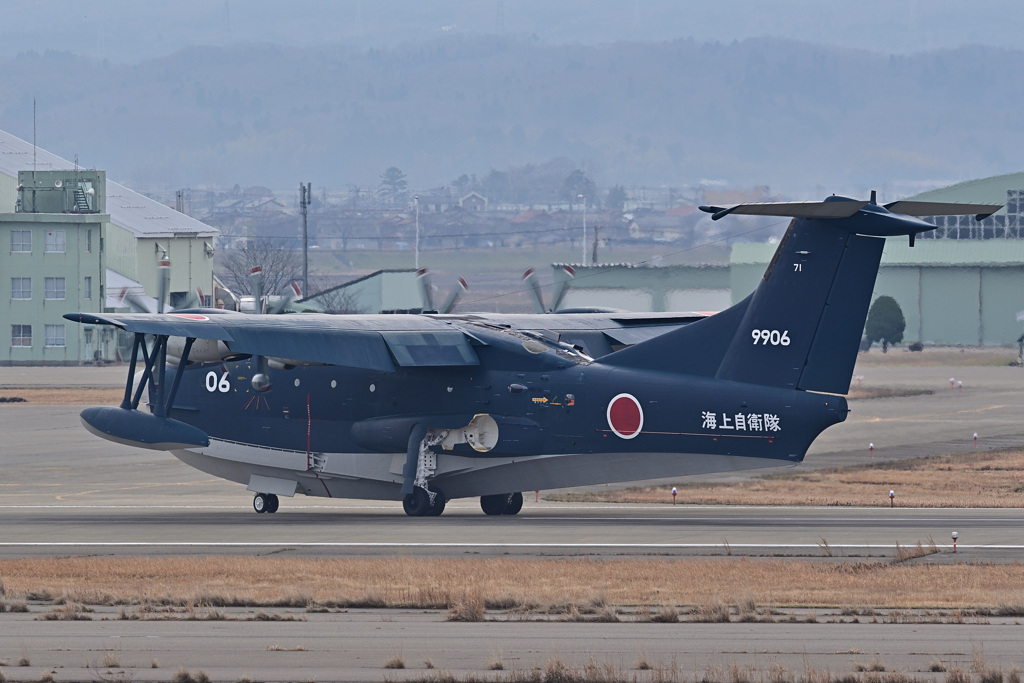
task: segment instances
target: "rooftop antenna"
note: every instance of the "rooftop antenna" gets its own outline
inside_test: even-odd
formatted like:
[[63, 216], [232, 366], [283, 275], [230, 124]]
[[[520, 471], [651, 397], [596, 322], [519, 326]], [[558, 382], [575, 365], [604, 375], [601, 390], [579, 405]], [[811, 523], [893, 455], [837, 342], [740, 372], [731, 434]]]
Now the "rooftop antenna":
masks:
[[32, 179], [33, 183], [32, 196], [32, 212], [36, 213], [36, 132], [36, 98], [33, 98], [33, 172]]

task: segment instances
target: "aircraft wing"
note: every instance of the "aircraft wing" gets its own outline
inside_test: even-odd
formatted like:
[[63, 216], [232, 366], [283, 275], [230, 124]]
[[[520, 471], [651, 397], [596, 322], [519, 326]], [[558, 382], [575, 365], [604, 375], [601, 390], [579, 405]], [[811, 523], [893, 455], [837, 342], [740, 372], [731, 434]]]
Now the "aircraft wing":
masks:
[[213, 311], [198, 313], [139, 314], [125, 313], [72, 313], [63, 317], [84, 324], [113, 326], [132, 333], [222, 341], [232, 354], [245, 354], [390, 372], [398, 367], [435, 367], [472, 366], [480, 363], [472, 344], [481, 343], [472, 330], [480, 324], [499, 330], [506, 329], [578, 346], [594, 358], [618, 349], [655, 337], [706, 316], [700, 313], [656, 314], [629, 313], [521, 315], [483, 314], [461, 316], [429, 315], [350, 315], [299, 314], [276, 316]]
[[247, 354], [318, 363], [393, 372], [396, 366], [462, 366], [480, 364], [475, 353], [461, 329], [423, 316], [375, 316], [371, 324], [365, 316], [296, 315], [278, 316], [259, 316], [239, 314], [75, 314], [64, 315], [67, 319], [86, 324], [112, 325], [128, 332], [223, 341], [232, 354]]

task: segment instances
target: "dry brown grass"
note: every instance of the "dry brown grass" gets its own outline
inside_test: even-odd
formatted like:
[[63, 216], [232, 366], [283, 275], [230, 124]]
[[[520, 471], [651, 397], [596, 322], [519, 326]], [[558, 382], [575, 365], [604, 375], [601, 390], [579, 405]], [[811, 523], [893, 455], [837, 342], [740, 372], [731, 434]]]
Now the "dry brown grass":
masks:
[[[801, 473], [772, 474], [756, 480], [728, 484], [704, 483], [677, 486], [678, 504], [864, 506], [889, 506], [888, 491], [895, 490], [897, 507], [1024, 507], [1024, 449], [1013, 449], [867, 464], [843, 468], [831, 468]], [[572, 492], [550, 495], [548, 499], [576, 502], [672, 503], [671, 486], [585, 492]]]
[[933, 390], [895, 387], [857, 387], [855, 384], [845, 396], [851, 400], [860, 400], [880, 398], [887, 398], [908, 397], [934, 394]]
[[118, 405], [124, 396], [124, 388], [94, 387], [86, 387], [22, 388], [0, 388], [0, 397], [10, 398], [15, 397], [24, 399], [24, 403], [0, 403], [0, 407], [14, 406], [27, 404], [90, 405]]
[[1017, 360], [1017, 350], [1009, 348], [945, 347], [927, 347], [921, 352], [909, 352], [905, 346], [891, 347], [888, 353], [883, 353], [880, 347], [874, 346], [870, 351], [858, 353], [857, 365], [874, 367], [889, 365], [918, 366], [1006, 366]]
[[[28, 594], [81, 605], [112, 604], [173, 604], [211, 607], [233, 605], [260, 606], [320, 604], [338, 606], [360, 606], [370, 594], [376, 606], [446, 609], [482, 600], [498, 600], [509, 609], [517, 604], [594, 613], [593, 605], [735, 605], [741, 600], [760, 607], [808, 606], [909, 609], [922, 608], [1009, 610], [1009, 606], [1024, 606], [1024, 565], [923, 565], [874, 562], [850, 563], [722, 558], [666, 559], [395, 558], [327, 559], [228, 557], [147, 558], [69, 558], [0, 559], [0, 570], [9, 594]], [[296, 577], [302, 577], [301, 598], [296, 600]]]

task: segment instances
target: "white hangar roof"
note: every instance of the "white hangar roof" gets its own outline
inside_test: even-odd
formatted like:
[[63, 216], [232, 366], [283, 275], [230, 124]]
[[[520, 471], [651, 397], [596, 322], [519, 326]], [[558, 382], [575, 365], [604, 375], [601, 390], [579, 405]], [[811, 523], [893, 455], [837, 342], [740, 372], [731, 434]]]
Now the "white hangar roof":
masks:
[[[218, 230], [119, 184], [107, 179], [106, 209], [111, 218], [111, 223], [131, 232], [140, 238], [165, 238], [179, 236], [213, 237], [219, 234]], [[0, 172], [16, 179], [19, 171], [33, 171], [33, 155], [36, 170], [44, 171], [72, 169], [74, 164], [52, 153], [37, 147], [33, 154], [33, 145], [0, 129]]]

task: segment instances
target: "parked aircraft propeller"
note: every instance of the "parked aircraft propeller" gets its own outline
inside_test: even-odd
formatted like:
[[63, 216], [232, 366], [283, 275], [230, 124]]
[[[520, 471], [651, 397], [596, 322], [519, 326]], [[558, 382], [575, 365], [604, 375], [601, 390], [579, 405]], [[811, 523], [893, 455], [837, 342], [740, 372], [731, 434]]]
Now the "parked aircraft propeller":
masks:
[[417, 278], [420, 288], [424, 312], [435, 312], [445, 314], [451, 313], [454, 309], [456, 304], [464, 292], [468, 290], [468, 283], [463, 277], [459, 277], [455, 286], [451, 291], [440, 308], [435, 308], [433, 297], [433, 286], [427, 269], [420, 269], [417, 273]]
[[558, 310], [568, 290], [571, 281], [575, 276], [575, 270], [570, 266], [566, 265], [561, 267], [568, 277], [557, 284], [553, 296], [550, 308], [545, 306], [540, 284], [533, 268], [528, 268], [521, 277], [523, 281], [528, 287], [538, 312], [543, 313], [550, 313]]
[[274, 302], [272, 304], [268, 299], [267, 306], [267, 313], [272, 314], [283, 314], [290, 304], [297, 300], [302, 298], [302, 290], [297, 281], [291, 281], [285, 288], [285, 293]]
[[167, 305], [167, 300], [170, 283], [170, 260], [165, 251], [158, 265], [158, 280], [157, 313], [164, 313]]

